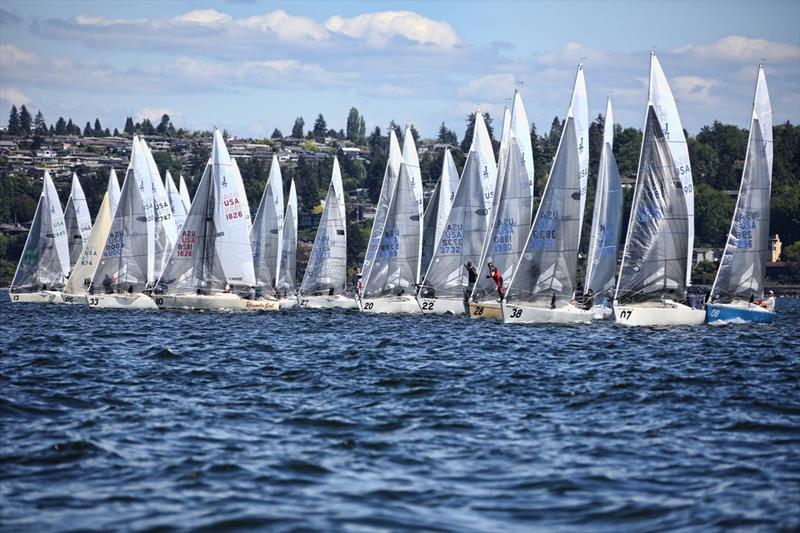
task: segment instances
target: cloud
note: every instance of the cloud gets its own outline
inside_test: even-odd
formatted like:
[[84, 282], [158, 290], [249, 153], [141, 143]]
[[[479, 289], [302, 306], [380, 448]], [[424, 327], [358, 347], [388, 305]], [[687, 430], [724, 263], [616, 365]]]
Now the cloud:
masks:
[[453, 28], [446, 22], [433, 20], [411, 11], [386, 11], [381, 12], [362, 14], [352, 18], [345, 18], [338, 16], [331, 17], [324, 26], [331, 31], [343, 34], [353, 38], [362, 40], [374, 46], [384, 46], [396, 38], [402, 38], [420, 44], [449, 48], [459, 45], [461, 41]]
[[200, 9], [191, 11], [190, 11], [173, 19], [177, 22], [207, 26], [215, 24], [225, 24], [230, 22], [234, 19], [228, 15], [212, 9]]
[[16, 14], [12, 12], [2, 8], [0, 8], [0, 26], [15, 26], [22, 23], [22, 18]]
[[681, 55], [686, 55], [705, 60], [716, 61], [741, 62], [753, 63], [760, 62], [764, 59], [770, 62], [781, 63], [800, 62], [800, 45], [732, 35], [711, 44], [704, 45], [692, 44], [675, 49], [674, 53]]
[[157, 107], [153, 108], [144, 108], [135, 113], [135, 120], [139, 122], [146, 118], [155, 124], [159, 123], [163, 115], [168, 115], [173, 123], [182, 117], [181, 113], [162, 107]]
[[4, 101], [12, 105], [20, 106], [29, 104], [31, 102], [31, 98], [19, 90], [13, 87], [0, 87], [0, 100]]
[[515, 79], [513, 74], [506, 73], [487, 75], [470, 81], [458, 89], [459, 95], [469, 97], [489, 98], [495, 100], [502, 100], [513, 95], [515, 87]]
[[675, 76], [671, 82], [671, 86], [675, 94], [676, 99], [689, 102], [711, 102], [710, 89], [718, 83], [714, 80], [695, 76]]
[[297, 42], [307, 39], [314, 41], [323, 41], [329, 37], [328, 30], [310, 18], [298, 16], [292, 16], [282, 10], [277, 10], [266, 14], [245, 18], [238, 22], [241, 26], [256, 29], [263, 32], [271, 32], [279, 39], [284, 41]]
[[0, 44], [0, 65], [3, 69], [12, 68], [20, 66], [32, 66], [40, 64], [41, 62], [40, 58], [34, 53], [23, 49], [11, 44]]

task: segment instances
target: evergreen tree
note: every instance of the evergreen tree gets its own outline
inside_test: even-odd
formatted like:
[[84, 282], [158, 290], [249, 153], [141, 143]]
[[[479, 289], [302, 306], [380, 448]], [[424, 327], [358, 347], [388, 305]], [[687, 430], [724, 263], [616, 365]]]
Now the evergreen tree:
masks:
[[323, 141], [327, 133], [327, 125], [323, 116], [320, 112], [316, 119], [314, 124], [313, 135], [314, 139], [318, 141]]
[[47, 135], [48, 129], [46, 121], [40, 109], [35, 116], [33, 124], [34, 132], [36, 135], [43, 136]]
[[354, 143], [358, 143], [360, 131], [361, 119], [359, 112], [356, 107], [352, 107], [348, 114], [346, 125], [346, 138]]
[[[462, 141], [460, 145], [462, 152], [466, 154], [471, 146], [475, 123], [475, 114], [469, 114], [466, 119], [467, 127]], [[492, 123], [492, 119], [489, 113], [485, 112], [483, 115], [484, 119], [490, 139], [494, 142]]]
[[124, 133], [128, 134], [129, 135], [133, 135], [135, 132], [134, 121], [133, 123], [132, 117], [128, 117], [127, 116], [126, 121], [124, 128]]
[[171, 124], [169, 115], [163, 113], [161, 120], [159, 124], [156, 128], [156, 132], [160, 135], [167, 135], [168, 131]]
[[376, 150], [381, 148], [383, 144], [383, 139], [381, 134], [381, 130], [379, 126], [376, 126], [370, 136], [368, 140], [368, 144], [370, 148], [370, 150], [374, 152]]
[[74, 128], [75, 130], [75, 126], [73, 123], [71, 118], [69, 118], [66, 127], [66, 134], [69, 135], [75, 135]]
[[141, 125], [141, 130], [142, 134], [147, 135], [155, 135], [156, 133], [155, 127], [153, 126], [151, 122], [148, 118], [143, 118]]
[[365, 120], [363, 115], [361, 115], [359, 123], [359, 132], [358, 137], [356, 143], [362, 146], [365, 142], [366, 136], [366, 129]]
[[103, 135], [106, 137], [110, 137], [111, 136], [111, 132], [110, 132], [109, 128], [107, 128], [103, 131]]
[[29, 136], [32, 131], [32, 118], [30, 113], [27, 109], [25, 105], [21, 105], [19, 116], [20, 122], [20, 133], [25, 136]]
[[291, 137], [298, 139], [302, 139], [304, 135], [304, 129], [305, 123], [303, 117], [296, 117], [292, 130]]
[[120, 134], [117, 128], [115, 128], [113, 132], [113, 136], [115, 137], [119, 137]]
[[96, 136], [102, 136], [103, 134], [103, 129], [99, 120], [99, 118], [96, 118], [94, 125], [93, 131]]
[[94, 130], [93, 130], [89, 121], [87, 121], [86, 125], [83, 131], [83, 136], [86, 137], [91, 136], [94, 134]]
[[21, 127], [19, 113], [15, 105], [12, 105], [10, 112], [8, 126], [7, 130], [8, 134], [16, 136], [21, 134]]
[[55, 133], [58, 135], [65, 135], [67, 132], [67, 124], [63, 117], [59, 117], [59, 118], [56, 123], [55, 128]]
[[456, 133], [454, 131], [447, 128], [443, 121], [440, 126], [439, 132], [437, 138], [437, 143], [448, 144], [452, 146], [458, 146], [458, 141]]
[[275, 128], [271, 135], [271, 139], [275, 140], [278, 139], [282, 139], [283, 137], [283, 135], [281, 131], [277, 128]]
[[414, 140], [415, 145], [419, 145], [420, 136], [414, 125], [410, 125], [410, 130], [412, 137]]

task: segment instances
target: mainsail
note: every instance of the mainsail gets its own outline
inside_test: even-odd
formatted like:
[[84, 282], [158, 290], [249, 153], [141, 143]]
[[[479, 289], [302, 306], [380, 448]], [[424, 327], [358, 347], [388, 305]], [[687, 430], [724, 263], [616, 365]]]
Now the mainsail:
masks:
[[406, 166], [410, 177], [412, 190], [417, 201], [419, 225], [418, 223], [419, 236], [416, 241], [421, 249], [415, 254], [417, 261], [415, 279], [418, 280], [420, 275], [420, 262], [422, 250], [423, 228], [422, 220], [424, 209], [424, 202], [421, 172], [418, 155], [411, 127], [407, 126], [404, 133], [402, 154], [403, 162]]
[[159, 289], [166, 293], [194, 293], [198, 291], [224, 290], [226, 285], [239, 286], [255, 286], [255, 278], [249, 236], [250, 232], [249, 209], [240, 174], [225, 146], [221, 133], [217, 129], [214, 133], [212, 152], [200, 182], [178, 242], [171, 254], [159, 282]]
[[333, 164], [332, 176], [319, 225], [300, 290], [304, 295], [323, 294], [339, 295], [345, 292], [346, 286], [347, 254], [345, 206], [341, 173], [337, 158], [335, 156]]
[[269, 175], [253, 225], [250, 237], [257, 285], [265, 288], [272, 292], [276, 289], [281, 256], [284, 228], [284, 204], [282, 176], [277, 156], [273, 156]]
[[[526, 111], [519, 91], [515, 91], [512, 107], [511, 120], [511, 129], [520, 148], [522, 158], [526, 173], [530, 181], [530, 195], [532, 199], [534, 195], [534, 165], [532, 145], [530, 130], [530, 125]], [[529, 218], [533, 218], [533, 205], [531, 202], [531, 212]]]
[[107, 187], [107, 191], [109, 195], [110, 205], [112, 216], [116, 210], [120, 200], [121, 192], [118, 179], [114, 169], [111, 168]]
[[277, 288], [282, 294], [294, 292], [295, 287], [296, 271], [297, 231], [298, 220], [297, 205], [297, 195], [294, 180], [292, 180], [290, 186], [289, 195], [284, 220], [284, 225], [281, 246], [281, 257], [279, 267], [277, 283]]
[[141, 145], [147, 162], [151, 183], [154, 214], [154, 240], [155, 244], [154, 267], [155, 276], [158, 277], [169, 255], [177, 240], [177, 232], [176, 223], [172, 215], [168, 196], [152, 153], [144, 140], [140, 138]]
[[773, 152], [772, 127], [772, 112], [763, 66], [759, 67], [746, 156], [737, 203], [724, 252], [711, 293], [712, 301], [729, 302], [735, 300], [759, 299], [763, 297], [765, 269], [770, 248], [769, 235], [770, 201]]
[[187, 209], [184, 204], [178, 188], [175, 183], [169, 170], [166, 170], [165, 186], [172, 215], [175, 222], [176, 230], [179, 233], [186, 219]]
[[607, 102], [603, 140], [598, 173], [595, 199], [584, 290], [592, 290], [595, 296], [602, 296], [611, 301], [616, 284], [615, 277], [622, 217], [623, 199], [620, 176], [613, 153], [613, 116], [610, 97]]
[[179, 174], [179, 189], [180, 195], [187, 213], [191, 205], [191, 200], [188, 189], [187, 185], [182, 174]]
[[74, 266], [78, 260], [82, 249], [92, 229], [92, 222], [85, 195], [76, 173], [72, 174], [71, 193], [65, 206], [64, 211], [64, 220], [67, 232], [70, 262], [70, 266]]
[[457, 189], [459, 181], [458, 173], [449, 148], [444, 152], [441, 176], [435, 188], [423, 217], [423, 234], [421, 264], [421, 274], [427, 272], [431, 260], [433, 256], [437, 242], [444, 230]]
[[63, 213], [57, 191], [48, 171], [45, 170], [42, 190], [34, 217], [10, 288], [10, 292], [28, 292], [43, 289], [55, 289], [62, 286], [70, 267], [66, 228]]

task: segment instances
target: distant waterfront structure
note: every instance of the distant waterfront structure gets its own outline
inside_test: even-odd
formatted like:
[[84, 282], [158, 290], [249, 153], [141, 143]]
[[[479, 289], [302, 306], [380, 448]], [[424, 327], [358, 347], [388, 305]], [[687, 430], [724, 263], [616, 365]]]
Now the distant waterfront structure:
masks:
[[780, 262], [780, 257], [782, 250], [782, 243], [780, 239], [778, 234], [776, 234], [770, 239], [771, 251], [771, 262]]

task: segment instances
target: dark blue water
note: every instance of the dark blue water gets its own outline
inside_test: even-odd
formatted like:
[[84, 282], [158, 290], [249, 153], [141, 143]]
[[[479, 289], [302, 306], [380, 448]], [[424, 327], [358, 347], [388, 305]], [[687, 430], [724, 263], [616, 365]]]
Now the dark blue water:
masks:
[[4, 294], [0, 306], [0, 523], [5, 530], [32, 531], [84, 528], [135, 530], [253, 529], [382, 530], [660, 530], [670, 528], [773, 530], [800, 526], [800, 352], [798, 334], [799, 302], [782, 300], [776, 325], [629, 330], [606, 323], [572, 327], [515, 327], [443, 317], [378, 317], [349, 312], [242, 314], [95, 311], [69, 306], [11, 306]]

